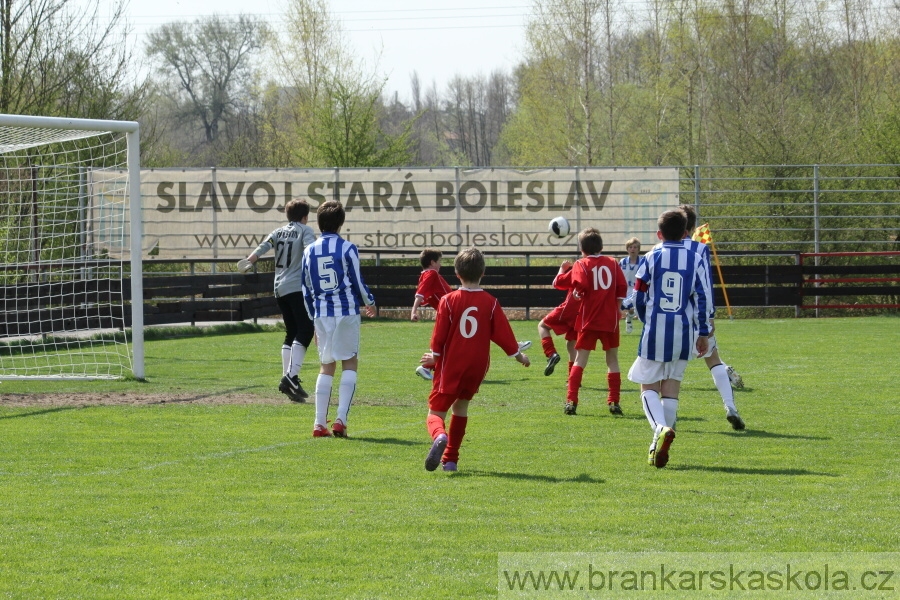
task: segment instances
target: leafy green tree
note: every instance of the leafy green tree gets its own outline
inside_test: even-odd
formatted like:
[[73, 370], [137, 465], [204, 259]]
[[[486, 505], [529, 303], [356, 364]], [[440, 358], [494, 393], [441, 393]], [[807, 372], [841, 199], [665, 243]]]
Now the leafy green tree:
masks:
[[340, 81], [335, 81], [325, 86], [324, 101], [320, 103], [316, 114], [317, 134], [311, 141], [318, 158], [329, 167], [369, 167], [400, 166], [408, 163], [411, 157], [410, 144], [410, 124], [399, 136], [387, 136], [378, 125], [378, 115], [381, 108], [379, 91], [351, 87]]
[[[290, 161], [295, 165], [318, 167], [395, 166], [409, 163], [411, 159], [410, 136], [412, 121], [402, 125], [400, 132], [395, 134], [388, 133], [383, 126], [388, 113], [381, 98], [385, 81], [378, 76], [368, 74], [347, 49], [339, 23], [333, 19], [324, 0], [291, 0], [288, 7], [286, 35], [276, 46], [281, 72], [286, 84], [267, 103], [265, 134], [280, 156], [289, 149]], [[272, 116], [290, 116], [288, 123]]]

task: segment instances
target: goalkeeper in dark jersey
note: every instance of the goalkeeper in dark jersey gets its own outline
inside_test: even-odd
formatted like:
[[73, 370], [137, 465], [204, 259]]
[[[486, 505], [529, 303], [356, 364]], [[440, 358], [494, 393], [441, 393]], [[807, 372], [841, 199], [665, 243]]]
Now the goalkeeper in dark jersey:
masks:
[[301, 290], [302, 280], [302, 259], [305, 248], [317, 239], [312, 228], [307, 225], [309, 206], [306, 201], [294, 199], [288, 202], [285, 208], [288, 224], [273, 231], [264, 240], [248, 257], [238, 262], [239, 269], [243, 272], [249, 271], [258, 258], [270, 250], [275, 248], [275, 267], [274, 294], [283, 317], [286, 333], [281, 351], [283, 374], [278, 389], [294, 402], [303, 402], [309, 396], [300, 384], [299, 373], [314, 332], [313, 323], [306, 311]]

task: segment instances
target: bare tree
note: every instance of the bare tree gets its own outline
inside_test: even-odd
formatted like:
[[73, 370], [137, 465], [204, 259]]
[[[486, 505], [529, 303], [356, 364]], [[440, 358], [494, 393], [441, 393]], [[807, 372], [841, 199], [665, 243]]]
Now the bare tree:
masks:
[[267, 34], [266, 25], [244, 14], [232, 20], [213, 15], [191, 23], [168, 23], [149, 35], [146, 50], [148, 56], [157, 61], [157, 73], [164, 77], [172, 77], [180, 98], [178, 102], [179, 116], [189, 121], [199, 122], [203, 130], [205, 142], [210, 143], [217, 139], [222, 124], [246, 109], [251, 102], [254, 89], [253, 57], [263, 48]]
[[98, 0], [79, 2], [72, 0], [0, 0], [0, 112], [7, 113], [56, 115], [87, 118], [136, 119], [140, 111], [145, 87], [127, 75], [131, 57], [126, 42], [127, 31], [123, 22], [122, 3], [115, 5], [109, 20], [99, 19]]

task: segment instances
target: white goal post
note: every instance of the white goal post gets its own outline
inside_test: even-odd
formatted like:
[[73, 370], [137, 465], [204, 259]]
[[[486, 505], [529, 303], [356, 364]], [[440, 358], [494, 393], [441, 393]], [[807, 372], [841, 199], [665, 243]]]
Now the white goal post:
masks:
[[[0, 379], [102, 379], [127, 377], [144, 378], [143, 300], [141, 244], [142, 240], [139, 128], [137, 122], [46, 117], [0, 114], [0, 299], [4, 304], [0, 320]], [[130, 344], [127, 333], [126, 279], [130, 277]]]

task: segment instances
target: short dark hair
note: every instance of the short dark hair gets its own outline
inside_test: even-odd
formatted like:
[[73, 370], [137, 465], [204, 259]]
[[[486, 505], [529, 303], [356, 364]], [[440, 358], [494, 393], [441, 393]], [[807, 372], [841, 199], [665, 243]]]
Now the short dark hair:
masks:
[[330, 200], [323, 203], [318, 207], [317, 214], [317, 220], [319, 228], [321, 232], [336, 233], [340, 227], [344, 224], [345, 218], [345, 212], [341, 203], [334, 200]]
[[578, 234], [578, 242], [582, 252], [588, 255], [595, 255], [601, 253], [604, 245], [599, 231], [595, 228], [587, 228]]
[[687, 218], [685, 214], [682, 210], [670, 210], [662, 213], [658, 220], [658, 228], [663, 237], [666, 241], [679, 241], [683, 238], [686, 231], [686, 226]]
[[686, 219], [686, 232], [691, 232], [695, 229], [697, 220], [697, 214], [695, 209], [692, 205], [686, 204], [681, 204], [678, 209], [685, 213]]
[[455, 259], [454, 264], [455, 270], [459, 278], [463, 281], [469, 283], [479, 283], [485, 271], [485, 262], [483, 254], [478, 248], [470, 247], [459, 252]]
[[432, 248], [426, 248], [421, 252], [420, 257], [420, 262], [422, 267], [427, 269], [431, 264], [432, 262], [440, 260], [442, 257], [442, 251]]
[[298, 199], [292, 199], [285, 205], [285, 211], [288, 221], [293, 222], [300, 222], [304, 218], [308, 216], [310, 207], [308, 203], [304, 200]]

